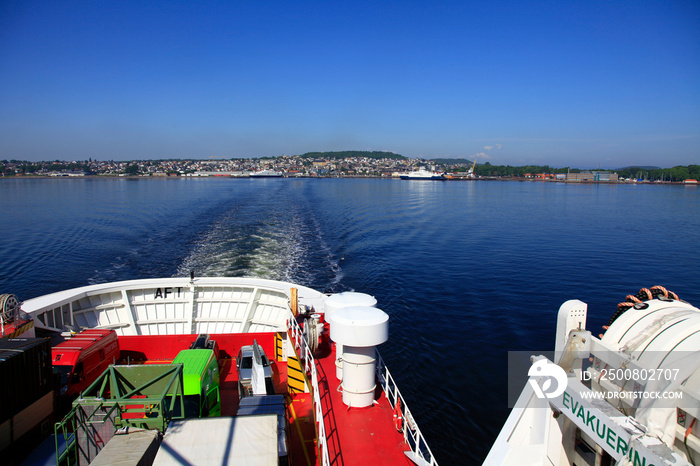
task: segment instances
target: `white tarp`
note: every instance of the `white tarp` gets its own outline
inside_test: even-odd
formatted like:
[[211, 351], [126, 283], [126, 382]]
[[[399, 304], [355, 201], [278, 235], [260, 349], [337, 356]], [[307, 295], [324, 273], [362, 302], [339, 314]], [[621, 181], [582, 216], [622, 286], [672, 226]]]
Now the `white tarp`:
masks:
[[106, 466], [121, 465], [126, 466], [130, 465], [149, 464], [153, 459], [158, 449], [159, 438], [160, 434], [157, 430], [130, 429], [128, 434], [116, 434], [89, 464], [93, 466]]
[[277, 431], [277, 415], [268, 415], [233, 417], [220, 417], [172, 421], [167, 430], [153, 465], [175, 465], [180, 466], [184, 464], [249, 465], [277, 466], [278, 462]]

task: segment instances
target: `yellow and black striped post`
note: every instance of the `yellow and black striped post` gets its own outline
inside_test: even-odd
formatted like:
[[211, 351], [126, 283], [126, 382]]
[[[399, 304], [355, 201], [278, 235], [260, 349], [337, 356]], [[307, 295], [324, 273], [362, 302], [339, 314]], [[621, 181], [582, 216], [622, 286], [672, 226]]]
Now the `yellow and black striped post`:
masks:
[[5, 338], [14, 338], [18, 337], [27, 331], [34, 327], [34, 322], [35, 321], [31, 320], [16, 328], [15, 331], [5, 336]]
[[275, 360], [278, 362], [284, 362], [284, 347], [285, 341], [283, 332], [277, 332], [275, 335]]
[[296, 355], [292, 356], [289, 356], [287, 360], [287, 379], [288, 391], [290, 394], [303, 393], [308, 392], [306, 376]]
[[299, 357], [299, 349], [295, 340], [291, 332], [288, 332], [289, 343], [291, 343], [292, 353], [287, 355], [287, 378], [288, 394], [304, 393], [308, 393], [309, 391], [310, 384], [305, 373], [302, 362]]

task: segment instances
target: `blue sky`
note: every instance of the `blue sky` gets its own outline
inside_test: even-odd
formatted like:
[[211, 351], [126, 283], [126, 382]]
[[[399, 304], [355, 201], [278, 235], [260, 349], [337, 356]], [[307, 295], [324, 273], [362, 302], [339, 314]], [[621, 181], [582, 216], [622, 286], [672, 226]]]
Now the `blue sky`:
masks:
[[616, 168], [632, 164], [670, 166], [700, 163], [700, 4], [697, 0], [679, 1], [380, 1], [277, 2], [273, 1], [185, 2], [133, 1], [4, 1], [0, 3], [0, 159], [49, 160], [257, 157], [330, 150], [388, 150], [414, 158], [461, 157], [497, 164]]

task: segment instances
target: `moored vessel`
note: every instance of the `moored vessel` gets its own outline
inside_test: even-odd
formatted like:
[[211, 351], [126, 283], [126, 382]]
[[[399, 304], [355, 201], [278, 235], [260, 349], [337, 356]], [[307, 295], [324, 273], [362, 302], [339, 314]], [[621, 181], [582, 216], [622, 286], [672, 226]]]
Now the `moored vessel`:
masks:
[[254, 178], [278, 178], [283, 176], [284, 175], [280, 172], [273, 170], [265, 169], [267, 170], [263, 170], [256, 172], [250, 173], [249, 177]]
[[437, 180], [439, 181], [448, 179], [445, 173], [441, 173], [435, 172], [431, 170], [427, 170], [424, 168], [420, 168], [420, 169], [413, 171], [400, 175], [400, 179], [405, 180]]

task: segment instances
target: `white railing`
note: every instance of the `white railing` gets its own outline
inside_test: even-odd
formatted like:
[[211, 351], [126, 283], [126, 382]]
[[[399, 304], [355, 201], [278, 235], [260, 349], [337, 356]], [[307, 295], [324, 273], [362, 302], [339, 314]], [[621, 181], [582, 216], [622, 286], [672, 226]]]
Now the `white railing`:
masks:
[[293, 339], [295, 348], [300, 359], [304, 364], [304, 370], [306, 374], [310, 374], [315, 415], [318, 428], [318, 450], [319, 464], [323, 466], [330, 466], [327, 437], [319, 389], [318, 378], [315, 361], [302, 331], [294, 317], [290, 317], [288, 328]]
[[[438, 465], [414, 418], [388, 369], [384, 363], [378, 351], [376, 351], [377, 357], [376, 375], [381, 386], [384, 391], [391, 406], [399, 409], [402, 420], [401, 431], [407, 444], [411, 449], [413, 456], [412, 460], [417, 464], [433, 466]], [[310, 374], [315, 414], [318, 427], [318, 445], [319, 465], [330, 466], [328, 451], [328, 445], [319, 389], [318, 384], [318, 379], [315, 361], [306, 341], [304, 334], [294, 317], [290, 317], [288, 327], [298, 356], [303, 360], [305, 373]], [[397, 407], [397, 400], [401, 401]]]
[[433, 466], [437, 466], [437, 462], [432, 453], [416, 422], [387, 367], [384, 363], [378, 351], [376, 351], [377, 357], [376, 375], [385, 393], [390, 404], [397, 412], [396, 414], [401, 416], [401, 430], [407, 443], [415, 456], [411, 459], [418, 464], [423, 464]]

